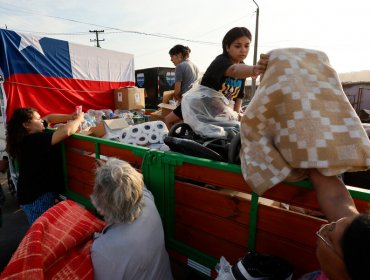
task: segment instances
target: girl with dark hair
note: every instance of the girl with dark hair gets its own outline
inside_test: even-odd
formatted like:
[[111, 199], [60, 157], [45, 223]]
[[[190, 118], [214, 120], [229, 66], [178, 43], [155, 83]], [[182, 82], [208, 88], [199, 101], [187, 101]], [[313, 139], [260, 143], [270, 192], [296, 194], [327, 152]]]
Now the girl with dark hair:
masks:
[[346, 268], [346, 269], [352, 280], [363, 279], [370, 278], [369, 266], [370, 262], [370, 214], [362, 214], [354, 217], [353, 219], [344, 231], [341, 240], [341, 246], [343, 253], [343, 258]]
[[[69, 115], [59, 114], [51, 114], [41, 118], [36, 109], [30, 108], [17, 108], [7, 124], [6, 131], [6, 151], [13, 160], [17, 160], [19, 164], [19, 175], [17, 183], [17, 196], [19, 204], [24, 211], [30, 224], [55, 203], [55, 193], [64, 189], [61, 163], [61, 153], [56, 144], [60, 142], [77, 131], [84, 118], [83, 113]], [[54, 131], [48, 132], [44, 131], [49, 123], [57, 123], [69, 121], [67, 124]]]
[[189, 47], [181, 45], [176, 45], [171, 48], [169, 52], [171, 60], [176, 67], [175, 70], [175, 78], [174, 93], [174, 97], [180, 104], [176, 109], [165, 117], [165, 122], [168, 128], [170, 129], [172, 125], [181, 121], [182, 121], [181, 101], [183, 93], [187, 92], [198, 79], [199, 75], [199, 71], [197, 67], [194, 63], [189, 60], [189, 56], [191, 51]]
[[261, 54], [260, 59], [257, 65], [245, 65], [243, 61], [248, 55], [252, 38], [250, 31], [244, 27], [234, 27], [226, 33], [222, 41], [223, 53], [215, 58], [206, 71], [201, 81], [201, 85], [206, 86], [222, 93], [228, 100], [232, 100], [234, 103], [234, 111], [239, 113], [244, 95], [245, 79], [248, 77], [256, 78], [257, 76], [265, 71], [268, 61], [268, 55]]

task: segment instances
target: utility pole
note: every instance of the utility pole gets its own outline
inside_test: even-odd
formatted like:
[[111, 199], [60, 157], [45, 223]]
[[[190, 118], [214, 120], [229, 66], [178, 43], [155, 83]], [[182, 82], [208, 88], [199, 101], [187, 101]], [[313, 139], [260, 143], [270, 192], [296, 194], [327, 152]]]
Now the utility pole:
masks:
[[90, 42], [95, 42], [96, 40], [97, 44], [96, 46], [100, 48], [100, 46], [99, 42], [101, 41], [105, 41], [105, 39], [100, 40], [99, 37], [99, 33], [103, 33], [105, 31], [103, 30], [89, 30], [90, 33], [95, 33], [96, 37], [96, 39], [90, 39]]

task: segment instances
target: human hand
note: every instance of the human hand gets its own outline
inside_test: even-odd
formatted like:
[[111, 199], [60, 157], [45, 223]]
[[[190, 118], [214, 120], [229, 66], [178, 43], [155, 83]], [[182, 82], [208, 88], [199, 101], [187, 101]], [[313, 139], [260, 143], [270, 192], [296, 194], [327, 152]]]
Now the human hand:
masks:
[[174, 99], [180, 103], [182, 98], [182, 94], [181, 96], [180, 92], [175, 92], [173, 96], [173, 100]]
[[71, 116], [70, 114], [71, 120], [73, 120], [77, 119], [78, 115], [75, 111], [73, 114], [72, 112]]
[[79, 112], [81, 113], [73, 113], [72, 116], [73, 118], [71, 119], [76, 120], [76, 119], [82, 122], [84, 119], [84, 112]]
[[266, 69], [268, 63], [269, 57], [269, 55], [267, 54], [260, 54], [260, 58], [258, 62], [257, 61], [257, 65], [263, 66]]
[[240, 122], [244, 114], [243, 112], [239, 112], [238, 115], [238, 119]]
[[253, 69], [253, 73], [252, 78], [256, 79], [258, 76], [264, 73], [266, 69], [268, 64], [269, 56], [268, 54], [260, 54], [260, 58], [256, 65], [255, 65]]

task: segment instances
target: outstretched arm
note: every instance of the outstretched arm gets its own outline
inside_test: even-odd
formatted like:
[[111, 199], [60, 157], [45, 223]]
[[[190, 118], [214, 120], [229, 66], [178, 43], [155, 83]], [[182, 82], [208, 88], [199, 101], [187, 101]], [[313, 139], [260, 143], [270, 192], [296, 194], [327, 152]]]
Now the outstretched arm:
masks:
[[75, 119], [77, 117], [76, 113], [72, 113], [74, 114], [51, 114], [47, 115], [44, 117], [42, 118], [45, 120], [49, 123], [64, 123], [71, 120]]
[[75, 118], [64, 125], [60, 127], [53, 133], [52, 140], [52, 145], [54, 145], [60, 142], [68, 137], [74, 133], [78, 130], [81, 123], [83, 122], [84, 118], [84, 113], [82, 112], [78, 114], [76, 114]]
[[325, 176], [320, 173], [317, 169], [310, 169], [309, 172], [309, 177], [316, 191], [317, 195], [317, 199], [320, 206], [321, 210], [329, 221], [335, 221], [343, 217], [353, 216], [358, 214], [355, 204], [346, 187], [343, 183], [338, 177], [334, 176]]
[[257, 65], [235, 64], [231, 66], [225, 71], [225, 75], [231, 77], [238, 79], [244, 79], [248, 77], [256, 78], [259, 75], [264, 73], [266, 69], [268, 62], [269, 56], [266, 54], [261, 54], [258, 62]]

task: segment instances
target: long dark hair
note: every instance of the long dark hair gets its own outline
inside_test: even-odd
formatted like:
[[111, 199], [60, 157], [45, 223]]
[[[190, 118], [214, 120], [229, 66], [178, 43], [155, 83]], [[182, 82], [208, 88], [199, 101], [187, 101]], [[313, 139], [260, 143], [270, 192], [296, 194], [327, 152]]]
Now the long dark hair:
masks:
[[20, 152], [20, 144], [23, 139], [29, 133], [23, 125], [23, 124], [33, 119], [34, 113], [38, 111], [33, 108], [17, 108], [8, 122], [6, 128], [6, 150], [9, 156], [14, 159], [18, 157]]
[[343, 234], [341, 242], [344, 262], [348, 273], [352, 280], [360, 280], [369, 278], [370, 250], [370, 214], [361, 214], [355, 218], [352, 222], [345, 230]]
[[250, 41], [252, 40], [252, 36], [250, 31], [247, 28], [243, 27], [234, 27], [226, 33], [222, 41], [222, 46], [224, 55], [225, 54], [227, 54], [227, 47], [228, 47], [238, 38], [246, 36]]
[[172, 57], [172, 55], [176, 55], [181, 53], [184, 59], [190, 58], [189, 57], [191, 51], [189, 47], [187, 46], [180, 45], [176, 45], [170, 49], [169, 53]]

